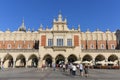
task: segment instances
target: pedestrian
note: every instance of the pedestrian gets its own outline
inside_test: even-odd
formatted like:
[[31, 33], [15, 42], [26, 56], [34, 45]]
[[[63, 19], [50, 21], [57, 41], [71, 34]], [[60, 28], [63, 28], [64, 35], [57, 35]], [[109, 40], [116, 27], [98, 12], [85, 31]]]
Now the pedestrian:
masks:
[[65, 72], [66, 66], [64, 63], [62, 67], [64, 72]]
[[72, 67], [72, 71], [74, 77], [76, 74], [76, 69], [77, 71], [76, 65], [73, 65]]
[[56, 69], [56, 66], [54, 62], [52, 66], [53, 67], [53, 71], [57, 70]]
[[83, 64], [80, 63], [79, 65], [80, 75], [81, 76], [83, 76]]
[[3, 72], [4, 70], [4, 66], [2, 64], [1, 69]]
[[77, 67], [78, 70], [79, 68], [79, 64], [78, 63], [76, 67]]
[[68, 71], [68, 64], [64, 65], [66, 66], [66, 71]]
[[87, 64], [86, 63], [84, 67], [85, 77], [88, 77], [88, 68], [89, 68]]
[[70, 73], [71, 76], [72, 74], [72, 68], [73, 64], [71, 62], [68, 66]]

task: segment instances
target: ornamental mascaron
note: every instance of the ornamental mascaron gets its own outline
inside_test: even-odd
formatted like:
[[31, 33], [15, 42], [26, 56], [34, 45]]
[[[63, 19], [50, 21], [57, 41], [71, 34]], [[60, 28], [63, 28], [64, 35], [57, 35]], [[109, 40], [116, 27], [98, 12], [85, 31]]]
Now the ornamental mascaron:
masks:
[[59, 14], [57, 19], [53, 19], [53, 24], [51, 29], [50, 30], [47, 26], [46, 29], [42, 29], [42, 24], [40, 27], [38, 30], [39, 31], [30, 31], [30, 29], [26, 30], [26, 28], [23, 21], [21, 26], [19, 27], [17, 31], [15, 31], [11, 32], [10, 30], [6, 30], [5, 32], [0, 31], [0, 65], [5, 67], [4, 68], [14, 67], [12, 68], [19, 67], [41, 67], [42, 64], [50, 65], [53, 63], [60, 64], [58, 63], [63, 62], [65, 63], [79, 61], [82, 63], [87, 63], [91, 66], [95, 65], [99, 65], [103, 66], [106, 65], [119, 66], [120, 56], [120, 44], [119, 46], [120, 38], [120, 31], [118, 30], [115, 32], [111, 32], [108, 30], [105, 32], [103, 32], [97, 29], [96, 31], [92, 32], [91, 33], [88, 29], [86, 32], [81, 32], [80, 27], [80, 25], [78, 25], [78, 29], [77, 30], [73, 28], [71, 29], [69, 29], [67, 23], [67, 19], [63, 19], [61, 14]]

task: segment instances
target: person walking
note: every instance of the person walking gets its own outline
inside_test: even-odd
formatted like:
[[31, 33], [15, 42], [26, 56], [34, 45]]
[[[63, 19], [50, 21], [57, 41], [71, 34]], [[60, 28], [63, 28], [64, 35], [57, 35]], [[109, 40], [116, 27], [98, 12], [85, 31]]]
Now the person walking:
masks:
[[71, 63], [70, 62], [68, 66], [69, 70], [71, 76], [72, 74], [72, 68], [73, 64]]
[[64, 63], [62, 67], [63, 68], [63, 72], [65, 72], [66, 66]]
[[88, 77], [88, 68], [89, 68], [87, 64], [86, 63], [84, 67], [85, 77]]
[[80, 75], [81, 76], [83, 76], [83, 64], [80, 63], [79, 65]]
[[57, 70], [56, 69], [56, 66], [54, 62], [52, 66], [53, 67], [53, 71]]
[[77, 69], [75, 65], [73, 65], [72, 68], [72, 73], [74, 77], [76, 75], [76, 71]]

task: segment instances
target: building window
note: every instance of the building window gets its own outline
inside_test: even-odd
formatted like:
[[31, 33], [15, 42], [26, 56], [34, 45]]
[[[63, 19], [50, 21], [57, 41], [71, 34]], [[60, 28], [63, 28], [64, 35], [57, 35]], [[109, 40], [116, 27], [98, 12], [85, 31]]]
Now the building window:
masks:
[[18, 48], [19, 49], [21, 49], [21, 45], [19, 43]]
[[28, 49], [31, 49], [31, 45], [29, 43], [28, 45]]
[[53, 46], [53, 39], [48, 39], [48, 46]]
[[72, 39], [67, 39], [67, 46], [72, 46]]
[[8, 44], [7, 47], [7, 49], [11, 49], [11, 44]]
[[94, 45], [92, 43], [90, 46], [90, 49], [94, 49]]
[[111, 46], [111, 49], [115, 49], [115, 45], [113, 43]]
[[84, 49], [84, 45], [82, 43], [81, 48], [82, 49]]
[[101, 49], [105, 49], [104, 46], [104, 44], [101, 44]]
[[57, 46], [63, 46], [63, 39], [57, 39]]

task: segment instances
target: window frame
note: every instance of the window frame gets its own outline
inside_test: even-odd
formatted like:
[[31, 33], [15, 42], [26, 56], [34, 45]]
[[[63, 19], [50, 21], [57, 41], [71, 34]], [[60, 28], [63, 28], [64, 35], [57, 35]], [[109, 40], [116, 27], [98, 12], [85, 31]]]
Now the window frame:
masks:
[[49, 48], [51, 46], [53, 46], [53, 39], [48, 39], [48, 44]]
[[90, 44], [90, 49], [94, 49], [94, 44]]
[[84, 49], [84, 44], [81, 44], [81, 49]]
[[21, 44], [18, 44], [18, 45], [17, 49], [21, 49], [22, 48]]
[[[115, 45], [113, 44], [111, 44], [111, 49], [115, 49]], [[113, 46], [114, 46], [114, 47], [113, 48]]]
[[72, 46], [72, 39], [70, 38], [68, 39], [67, 40], [67, 46]]
[[100, 48], [103, 49], [105, 49], [105, 45], [103, 44], [101, 44]]
[[12, 47], [12, 45], [11, 44], [7, 44], [7, 49], [11, 49]]
[[64, 46], [64, 42], [63, 38], [57, 38], [57, 46]]

